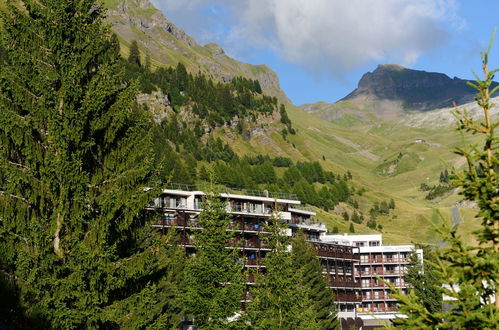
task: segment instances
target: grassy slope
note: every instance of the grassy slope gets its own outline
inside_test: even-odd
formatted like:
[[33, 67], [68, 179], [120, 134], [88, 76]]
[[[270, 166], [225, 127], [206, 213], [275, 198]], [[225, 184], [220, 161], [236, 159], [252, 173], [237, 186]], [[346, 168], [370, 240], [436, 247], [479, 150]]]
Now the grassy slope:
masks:
[[[364, 124], [353, 117], [347, 120], [344, 118], [331, 123], [308, 114], [292, 106], [288, 106], [288, 113], [298, 131], [297, 136], [292, 136], [286, 141], [275, 131], [262, 138], [245, 141], [239, 138], [233, 139], [224, 136], [240, 154], [276, 154], [289, 156], [296, 160], [319, 160], [326, 169], [342, 174], [348, 169], [354, 174], [354, 184], [358, 187], [366, 187], [368, 191], [362, 197], [356, 196], [362, 210], [367, 218], [367, 212], [373, 202], [395, 198], [397, 208], [389, 216], [379, 217], [378, 222], [384, 226], [383, 232], [387, 242], [401, 243], [411, 241], [431, 242], [437, 240], [429, 221], [440, 221], [435, 210], [440, 209], [446, 221], [451, 221], [451, 205], [459, 199], [455, 195], [445, 198], [438, 204], [424, 200], [424, 194], [417, 189], [422, 182], [435, 184], [445, 162], [457, 163], [457, 158], [449, 151], [452, 147], [462, 144], [462, 140], [453, 129], [417, 129], [398, 125], [392, 122], [375, 122], [371, 124]], [[414, 163], [414, 156], [403, 167], [412, 170], [392, 176], [382, 176], [374, 170], [385, 160], [391, 160], [402, 151], [422, 158]], [[159, 45], [163, 57], [153, 58], [153, 66], [167, 65], [180, 60], [189, 65], [188, 59], [164, 45]], [[317, 219], [326, 222], [330, 230], [336, 224], [341, 232], [347, 232], [349, 224], [333, 212], [326, 212], [317, 209]], [[474, 210], [460, 209], [464, 224], [460, 229], [464, 236], [479, 225], [474, 219]], [[378, 161], [356, 154], [357, 150], [350, 145], [344, 143], [344, 138], [380, 157]], [[430, 144], [440, 144], [440, 147], [429, 147], [414, 143], [414, 138], [425, 138]], [[212, 57], [211, 51], [197, 45], [196, 52], [201, 56]], [[355, 225], [356, 233], [368, 233], [373, 231], [363, 225]], [[127, 55], [129, 42], [121, 37], [123, 55]], [[118, 0], [104, 0], [105, 5], [111, 8], [117, 5]], [[150, 38], [138, 30], [134, 30], [138, 38]], [[173, 40], [176, 47], [186, 47], [183, 43]], [[155, 10], [138, 13], [144, 15], [153, 15]], [[264, 69], [255, 66], [256, 71]], [[5, 3], [0, 0], [0, 7]], [[322, 160], [323, 155], [327, 160]]]
[[[308, 114], [290, 105], [288, 112], [291, 119], [298, 132], [297, 136], [290, 136], [286, 142], [276, 133], [271, 133], [264, 143], [258, 139], [251, 141], [235, 140], [230, 143], [241, 153], [255, 153], [287, 155], [297, 160], [304, 159], [320, 161], [325, 168], [342, 174], [349, 170], [354, 174], [354, 186], [359, 187], [366, 187], [367, 191], [363, 196], [356, 196], [364, 215], [368, 219], [368, 211], [374, 201], [386, 201], [394, 197], [397, 207], [390, 215], [378, 217], [378, 223], [382, 223], [385, 241], [395, 243], [403, 243], [408, 241], [438, 243], [438, 238], [433, 229], [431, 223], [445, 221], [451, 223], [452, 205], [461, 199], [453, 193], [438, 202], [424, 200], [424, 193], [418, 190], [421, 183], [437, 184], [439, 175], [445, 168], [445, 164], [462, 165], [458, 157], [451, 152], [452, 148], [462, 144], [462, 138], [452, 127], [436, 129], [426, 129], [406, 127], [396, 123], [379, 121], [368, 125], [348, 127], [342, 120], [338, 123], [325, 121]], [[326, 222], [330, 230], [336, 224], [340, 231], [348, 231], [349, 224], [334, 213], [318, 210], [318, 220]], [[401, 160], [393, 175], [382, 175], [375, 169], [386, 161], [394, 160], [400, 152], [407, 153]], [[466, 234], [479, 225], [474, 218], [474, 210], [460, 209], [461, 217], [464, 222], [461, 233]], [[357, 233], [368, 233], [374, 231], [362, 225], [355, 225]], [[358, 154], [358, 149], [368, 151], [380, 159], [366, 157]], [[428, 144], [414, 142], [418, 138], [424, 138]], [[437, 211], [441, 211], [444, 220], [437, 215]]]

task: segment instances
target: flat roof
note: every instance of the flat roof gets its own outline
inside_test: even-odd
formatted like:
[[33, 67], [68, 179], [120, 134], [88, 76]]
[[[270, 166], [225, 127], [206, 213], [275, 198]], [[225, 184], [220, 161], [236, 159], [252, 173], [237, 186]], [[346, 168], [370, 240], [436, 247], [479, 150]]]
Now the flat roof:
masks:
[[[278, 198], [255, 196], [238, 194], [228, 193], [220, 193], [220, 196], [225, 198], [246, 200], [267, 202], [272, 203], [288, 204], [297, 205], [301, 205], [301, 201], [295, 200]], [[191, 191], [171, 189], [163, 189], [162, 192], [164, 194], [169, 194], [182, 196], [186, 197], [196, 195], [205, 195], [204, 191]], [[312, 211], [312, 215], [316, 215]]]

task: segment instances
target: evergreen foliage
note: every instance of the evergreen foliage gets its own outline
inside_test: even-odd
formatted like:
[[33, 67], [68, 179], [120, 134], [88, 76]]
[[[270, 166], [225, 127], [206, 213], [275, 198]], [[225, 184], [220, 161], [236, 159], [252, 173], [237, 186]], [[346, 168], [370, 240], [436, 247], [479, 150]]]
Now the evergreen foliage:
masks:
[[8, 1], [0, 16], [0, 49], [3, 49], [0, 66], [0, 264], [2, 276], [10, 283], [24, 311], [24, 320], [45, 320], [36, 326], [50, 328], [83, 328], [114, 327], [125, 324], [171, 327], [178, 324], [175, 280], [179, 267], [172, 267], [175, 248], [165, 238], [161, 239], [152, 231], [151, 224], [155, 216], [146, 216], [144, 208], [158, 191], [154, 188], [146, 192], [143, 188], [155, 182], [151, 167], [154, 162], [150, 131], [152, 122], [149, 114], [136, 106], [135, 97], [137, 90], [132, 82], [125, 80], [117, 39], [102, 22], [102, 8], [93, 0], [69, 1], [41, 0], [25, 0], [23, 9]]
[[129, 63], [134, 64], [140, 67], [141, 65], [141, 60], [139, 48], [136, 40], [133, 40], [130, 45], [128, 61]]
[[181, 63], [174, 67], [162, 67], [152, 72], [147, 66], [141, 66], [140, 55], [136, 42], [132, 42], [129, 60], [125, 63], [127, 78], [132, 79], [138, 79], [141, 92], [150, 93], [155, 90], [160, 90], [167, 96], [173, 107], [177, 112], [183, 107], [188, 108], [199, 118], [211, 127], [215, 127], [230, 123], [236, 116], [241, 123], [248, 118], [255, 122], [260, 115], [270, 115], [278, 110], [278, 98], [263, 95], [259, 81], [236, 76], [230, 83], [215, 82], [202, 74], [194, 75], [188, 73], [185, 66]]
[[319, 329], [339, 329], [340, 325], [337, 317], [337, 313], [333, 295], [331, 289], [327, 287], [327, 279], [323, 276], [322, 267], [318, 258], [315, 249], [307, 242], [304, 234], [300, 230], [292, 240], [292, 255], [295, 268], [299, 274], [300, 281], [303, 288], [307, 295], [309, 300], [312, 304], [312, 309], [314, 317]]
[[480, 229], [472, 233], [479, 245], [471, 246], [463, 242], [457, 233], [458, 225], [451, 228], [444, 224], [438, 230], [447, 244], [438, 254], [434, 269], [447, 287], [440, 288], [440, 292], [454, 300], [447, 301], [451, 309], [444, 311], [433, 311], [421, 301], [414, 292], [406, 296], [400, 293], [395, 295], [400, 301], [400, 312], [409, 317], [398, 322], [406, 329], [496, 329], [499, 322], [499, 218], [498, 176], [499, 162], [498, 141], [495, 131], [499, 123], [491, 120], [491, 97], [499, 88], [489, 89], [497, 70], [489, 71], [488, 62], [491, 46], [482, 54], [482, 59], [484, 78], [477, 78], [477, 82], [470, 85], [478, 91], [476, 99], [484, 114], [484, 120], [476, 121], [465, 112], [455, 111], [459, 124], [458, 129], [482, 136], [481, 144], [468, 149], [458, 148], [454, 151], [467, 159], [467, 167], [461, 172], [454, 172], [450, 177], [453, 184], [461, 189], [461, 194], [468, 200], [477, 202], [479, 209], [477, 219], [481, 221]]
[[[351, 233], [355, 233], [355, 230], [353, 222], [350, 223], [349, 232]], [[368, 225], [369, 227], [369, 222]]]
[[412, 285], [411, 289], [430, 313], [436, 313], [442, 311], [442, 295], [440, 289], [442, 281], [436, 269], [435, 264], [437, 262], [436, 253], [430, 246], [420, 246], [423, 250], [423, 260], [419, 259], [416, 253], [411, 253], [410, 262], [406, 272], [404, 275], [404, 280]]
[[189, 258], [187, 262], [185, 273], [183, 302], [185, 316], [194, 318], [194, 324], [200, 329], [219, 329], [227, 327], [227, 319], [240, 310], [240, 302], [244, 292], [244, 276], [241, 262], [236, 262], [238, 255], [237, 249], [229, 249], [225, 247], [233, 245], [232, 239], [234, 235], [232, 231], [228, 231], [231, 220], [230, 214], [226, 213], [225, 204], [215, 193], [209, 193], [203, 202], [202, 211], [198, 217], [199, 224], [203, 229], [193, 238], [193, 242], [196, 246], [196, 255]]
[[278, 218], [272, 216], [269, 224], [266, 228], [270, 235], [263, 237], [271, 250], [263, 260], [266, 271], [265, 275], [256, 276], [256, 286], [250, 291], [251, 299], [244, 317], [252, 328], [263, 329], [320, 329], [319, 325], [316, 320], [313, 303], [309, 298], [309, 294], [303, 286], [300, 274], [296, 270], [293, 258], [289, 250], [290, 238], [285, 235], [286, 227]]

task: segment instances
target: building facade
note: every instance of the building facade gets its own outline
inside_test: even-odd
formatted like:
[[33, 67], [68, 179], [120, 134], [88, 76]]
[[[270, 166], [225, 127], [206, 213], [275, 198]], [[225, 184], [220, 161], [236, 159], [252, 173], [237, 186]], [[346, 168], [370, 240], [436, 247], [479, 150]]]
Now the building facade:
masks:
[[[234, 243], [232, 247], [239, 249], [239, 258], [244, 261], [244, 266], [249, 269], [249, 275], [247, 279], [247, 286], [254, 285], [254, 275], [251, 270], [264, 271], [263, 259], [270, 250], [266, 244], [261, 240], [261, 235], [267, 234], [265, 228], [271, 219], [273, 214], [288, 225], [285, 234], [291, 236], [299, 230], [303, 231], [308, 239], [315, 247], [329, 285], [335, 296], [340, 318], [355, 318], [356, 311], [361, 302], [360, 283], [354, 273], [355, 266], [359, 261], [359, 255], [355, 253], [356, 248], [349, 245], [332, 244], [323, 242], [322, 238], [326, 235], [327, 229], [323, 223], [313, 221], [314, 212], [302, 205], [293, 195], [279, 194], [270, 194], [266, 192], [252, 191], [252, 195], [241, 192], [233, 191], [219, 194], [220, 198], [226, 202], [226, 211], [231, 214], [232, 223], [230, 227], [234, 234]], [[161, 210], [162, 218], [152, 226], [166, 233], [172, 226], [177, 229], [180, 239], [180, 244], [185, 247], [187, 254], [195, 253], [194, 237], [202, 229], [199, 224], [197, 218], [202, 209], [202, 200], [205, 193], [194, 186], [192, 187], [183, 185], [181, 189], [164, 189], [160, 197], [156, 198], [148, 207], [152, 209]], [[245, 297], [242, 301], [243, 305], [250, 297]]]
[[342, 235], [324, 235], [322, 239], [326, 242], [344, 245], [349, 245], [358, 249], [359, 262], [355, 267], [355, 278], [361, 285], [362, 303], [357, 310], [357, 315], [363, 319], [365, 325], [369, 324], [376, 325], [381, 320], [391, 320], [395, 318], [405, 316], [396, 312], [397, 300], [391, 297], [389, 286], [383, 282], [389, 283], [404, 292], [409, 289], [410, 285], [404, 281], [403, 277], [410, 261], [410, 256], [414, 251], [417, 255], [419, 260], [423, 261], [423, 251], [420, 249], [415, 249], [414, 245], [382, 245], [382, 234], [362, 235], [354, 235], [344, 234]]
[[[232, 190], [218, 195], [225, 202], [227, 211], [231, 216], [230, 230], [235, 232], [232, 247], [238, 249], [238, 255], [248, 270], [247, 287], [254, 285], [254, 275], [255, 271], [266, 272], [262, 261], [270, 249], [261, 239], [261, 235], [269, 234], [265, 229], [267, 224], [274, 219], [273, 214], [288, 225], [284, 235], [293, 236], [299, 229], [304, 232], [308, 241], [314, 245], [330, 289], [334, 294], [343, 328], [372, 328], [382, 325], [383, 320], [389, 321], [395, 318], [404, 316], [395, 312], [397, 301], [390, 296], [390, 290], [383, 280], [406, 292], [409, 286], [403, 279], [411, 254], [414, 250], [422, 261], [422, 250], [414, 249], [414, 245], [382, 245], [382, 234], [362, 235], [354, 235], [344, 234], [328, 235], [326, 226], [322, 223], [314, 221], [315, 212], [303, 206], [296, 196], [256, 191], [247, 192]], [[195, 253], [194, 238], [202, 230], [197, 219], [202, 209], [203, 191], [197, 187], [184, 185], [163, 190], [161, 195], [150, 204], [149, 208], [159, 210], [162, 214], [161, 219], [152, 226], [165, 233], [174, 226], [180, 238], [180, 243], [186, 250], [187, 254]], [[243, 306], [250, 298], [247, 294], [242, 300]]]

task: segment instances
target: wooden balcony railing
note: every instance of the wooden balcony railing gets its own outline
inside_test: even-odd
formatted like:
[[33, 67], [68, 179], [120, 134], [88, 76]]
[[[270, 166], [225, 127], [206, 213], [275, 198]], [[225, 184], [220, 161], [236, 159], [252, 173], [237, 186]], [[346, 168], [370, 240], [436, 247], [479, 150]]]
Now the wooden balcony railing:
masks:
[[410, 258], [405, 258], [402, 257], [398, 258], [370, 258], [360, 259], [360, 263], [362, 264], [373, 263], [408, 263], [410, 260]]

